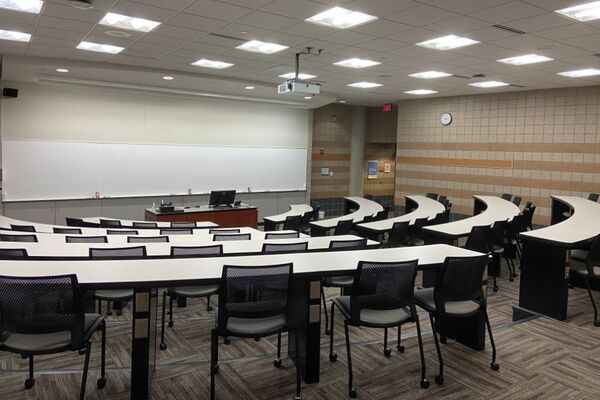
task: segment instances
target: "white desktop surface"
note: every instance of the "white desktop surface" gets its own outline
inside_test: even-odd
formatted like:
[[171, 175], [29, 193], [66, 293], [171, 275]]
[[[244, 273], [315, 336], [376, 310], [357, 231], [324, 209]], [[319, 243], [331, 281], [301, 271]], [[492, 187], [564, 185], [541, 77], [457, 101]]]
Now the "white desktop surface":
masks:
[[275, 223], [283, 223], [288, 216], [301, 216], [308, 212], [312, 212], [313, 208], [306, 204], [293, 204], [289, 206], [290, 210], [286, 212], [279, 214], [271, 216], [263, 217], [264, 220], [268, 220]]
[[[144, 221], [135, 220], [137, 221], [130, 220], [118, 219], [106, 217], [88, 217], [84, 218], [81, 218], [84, 222], [98, 224], [100, 224], [100, 220], [118, 220], [124, 226], [131, 228], [134, 222], [137, 223], [152, 223], [156, 224], [158, 228], [171, 228], [171, 222]], [[220, 226], [214, 222], [208, 221], [196, 221], [196, 228], [217, 228]], [[140, 229], [145, 229], [144, 227]]]
[[339, 221], [352, 219], [356, 223], [360, 222], [367, 216], [372, 216], [381, 211], [383, 211], [383, 207], [377, 202], [360, 197], [346, 197], [344, 198], [356, 204], [358, 208], [355, 212], [335, 218], [332, 218], [311, 222], [312, 225], [327, 229], [335, 228], [335, 227]]
[[365, 228], [370, 230], [383, 232], [391, 230], [394, 223], [409, 221], [410, 225], [414, 223], [415, 219], [427, 217], [432, 220], [436, 215], [445, 211], [445, 206], [436, 200], [425, 197], [427, 196], [417, 195], [404, 196], [414, 201], [419, 206], [414, 210], [407, 214], [393, 218], [356, 225], [361, 228]]

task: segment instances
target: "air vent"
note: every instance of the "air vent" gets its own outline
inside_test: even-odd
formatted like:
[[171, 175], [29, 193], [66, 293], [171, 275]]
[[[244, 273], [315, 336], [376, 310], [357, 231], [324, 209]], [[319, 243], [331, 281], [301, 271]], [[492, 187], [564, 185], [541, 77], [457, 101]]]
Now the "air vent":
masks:
[[502, 25], [497, 24], [492, 26], [495, 27], [495, 28], [513, 33], [518, 34], [525, 34], [526, 32], [513, 28], [512, 28]]
[[246, 39], [240, 38], [227, 35], [219, 34], [215, 33], [211, 33], [208, 35], [231, 40], [233, 40], [242, 42], [246, 42], [248, 40]]

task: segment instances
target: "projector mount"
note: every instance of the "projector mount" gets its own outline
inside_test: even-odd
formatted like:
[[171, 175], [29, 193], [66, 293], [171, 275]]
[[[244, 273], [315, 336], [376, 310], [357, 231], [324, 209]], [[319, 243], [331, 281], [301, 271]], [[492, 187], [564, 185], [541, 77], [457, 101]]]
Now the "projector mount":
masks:
[[314, 49], [311, 47], [307, 47], [301, 52], [299, 52], [295, 53], [295, 79], [298, 79], [299, 74], [300, 58], [301, 55], [319, 55], [322, 53], [323, 49]]

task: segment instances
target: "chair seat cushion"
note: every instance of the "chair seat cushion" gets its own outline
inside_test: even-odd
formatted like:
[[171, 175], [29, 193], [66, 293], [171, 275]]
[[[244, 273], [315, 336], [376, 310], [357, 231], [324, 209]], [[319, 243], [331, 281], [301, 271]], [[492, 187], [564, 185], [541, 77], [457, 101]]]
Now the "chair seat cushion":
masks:
[[[71, 345], [71, 332], [67, 330], [50, 333], [36, 334], [29, 334], [13, 333], [8, 335], [3, 342], [2, 345], [9, 349], [19, 352], [25, 353], [30, 352], [43, 352], [61, 349]], [[84, 338], [87, 339], [93, 334], [104, 318], [97, 314], [85, 314], [84, 327]]]
[[578, 261], [585, 262], [586, 258], [587, 258], [588, 252], [587, 250], [577, 249], [571, 251], [571, 258]]
[[[477, 311], [481, 306], [475, 301], [468, 300], [466, 301], [449, 301], [445, 303], [445, 313], [451, 315], [468, 315]], [[415, 290], [415, 299], [418, 304], [429, 310], [434, 311], [437, 309], [434, 300], [434, 288], [425, 288]]]
[[192, 298], [195, 297], [203, 297], [214, 294], [218, 292], [218, 285], [205, 285], [203, 286], [197, 286], [181, 287], [169, 288], [168, 293], [173, 295]]
[[412, 241], [412, 245], [415, 246], [423, 246], [425, 243], [424, 239], [418, 238], [413, 238]]
[[501, 254], [504, 253], [504, 247], [496, 245], [493, 245], [493, 253], [497, 254]]
[[353, 285], [354, 280], [353, 276], [335, 276], [337, 277], [326, 278], [324, 282], [324, 286], [329, 287], [343, 287], [345, 288], [354, 286]]
[[[360, 316], [360, 322], [362, 322], [370, 325], [393, 326], [400, 324], [411, 319], [411, 314], [408, 307], [402, 307], [404, 308], [382, 310], [374, 309], [361, 309]], [[338, 296], [333, 300], [340, 308], [345, 317], [349, 319], [351, 315], [350, 296]]]
[[127, 300], [133, 298], [133, 289], [115, 289], [113, 290], [98, 290], [94, 291], [94, 298], [101, 300], [110, 300], [108, 301], [117, 300]]
[[[589, 275], [589, 272], [585, 263], [586, 262], [581, 262], [577, 260], [573, 259], [571, 263], [571, 265], [570, 269], [575, 273], [577, 273], [581, 275]], [[600, 276], [600, 266], [595, 266], [594, 265], [593, 270], [595, 276]], [[594, 276], [590, 277], [593, 278]]]
[[275, 315], [275, 316], [260, 318], [246, 318], [230, 317], [227, 322], [227, 331], [233, 334], [252, 336], [266, 334], [282, 330], [286, 327], [286, 320], [285, 315]]

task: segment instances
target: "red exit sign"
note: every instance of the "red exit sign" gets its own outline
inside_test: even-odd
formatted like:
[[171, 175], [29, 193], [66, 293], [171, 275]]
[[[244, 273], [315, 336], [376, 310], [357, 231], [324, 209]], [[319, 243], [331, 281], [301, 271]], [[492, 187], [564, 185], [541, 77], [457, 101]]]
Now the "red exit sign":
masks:
[[391, 112], [392, 110], [392, 104], [390, 103], [386, 104], [384, 104], [383, 107], [383, 112]]

